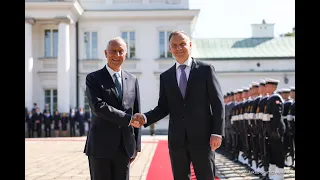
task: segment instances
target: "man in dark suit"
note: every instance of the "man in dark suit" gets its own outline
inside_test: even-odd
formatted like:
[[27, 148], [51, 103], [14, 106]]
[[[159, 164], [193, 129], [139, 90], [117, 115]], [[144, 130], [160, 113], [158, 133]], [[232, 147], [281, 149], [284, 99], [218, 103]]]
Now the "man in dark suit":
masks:
[[160, 75], [160, 93], [157, 107], [150, 111], [141, 115], [135, 114], [134, 118], [131, 126], [140, 127], [142, 123], [146, 127], [158, 121], [168, 115], [170, 115], [168, 136], [170, 157], [174, 180], [190, 180], [190, 163], [192, 163], [196, 174], [197, 180], [212, 180], [215, 174], [214, 159], [214, 154], [212, 151], [221, 146], [222, 137], [224, 134], [224, 118], [225, 112], [223, 95], [213, 66], [196, 60], [190, 56], [192, 44], [188, 35], [182, 31], [174, 31], [169, 35], [170, 50], [177, 62], [169, 69], [164, 72]]
[[101, 69], [88, 74], [86, 78], [86, 90], [90, 108], [92, 113], [91, 127], [87, 139], [84, 152], [88, 157], [90, 170], [91, 180], [129, 180], [129, 170], [130, 164], [136, 156], [141, 150], [141, 129], [130, 126], [130, 122], [134, 113], [140, 113], [140, 98], [137, 78], [132, 74], [121, 69], [121, 65], [125, 59], [127, 54], [127, 47], [125, 42], [120, 38], [115, 38], [108, 42], [108, 46], [105, 51], [105, 55], [108, 61], [107, 65]]

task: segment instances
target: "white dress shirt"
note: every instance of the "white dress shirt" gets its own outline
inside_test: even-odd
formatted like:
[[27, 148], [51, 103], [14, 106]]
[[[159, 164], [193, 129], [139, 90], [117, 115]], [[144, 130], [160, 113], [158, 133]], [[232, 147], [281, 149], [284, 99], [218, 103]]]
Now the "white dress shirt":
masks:
[[[186, 65], [186, 68], [184, 70], [186, 74], [187, 80], [188, 80], [190, 73], [192, 62], [192, 58], [190, 57], [182, 64]], [[178, 86], [179, 86], [179, 84], [181, 73], [181, 69], [179, 67], [181, 64], [180, 63], [176, 61], [176, 74]], [[222, 136], [217, 134], [211, 134], [214, 136], [220, 136], [218, 137], [222, 138]], [[146, 124], [147, 123], [147, 119], [145, 115], [143, 114]]]

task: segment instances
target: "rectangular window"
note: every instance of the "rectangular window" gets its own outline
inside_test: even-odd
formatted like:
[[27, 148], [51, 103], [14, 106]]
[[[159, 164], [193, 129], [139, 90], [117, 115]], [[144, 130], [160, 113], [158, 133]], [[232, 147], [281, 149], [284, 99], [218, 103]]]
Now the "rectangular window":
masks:
[[172, 31], [160, 31], [159, 34], [159, 48], [160, 58], [172, 58], [172, 55], [170, 51], [169, 50], [169, 41], [168, 39], [171, 32]]
[[89, 103], [86, 93], [86, 91], [84, 91], [84, 110], [85, 112], [89, 112]]
[[135, 47], [135, 32], [131, 31], [127, 31], [129, 32], [121, 32], [121, 38], [126, 42], [128, 50], [126, 51], [128, 51], [127, 58], [136, 58]]
[[45, 31], [44, 44], [45, 48], [44, 49], [44, 56], [47, 57], [52, 57], [56, 58], [58, 54], [58, 30], [54, 29], [46, 29]]
[[98, 57], [98, 41], [97, 32], [84, 32], [84, 36], [85, 58], [88, 59], [97, 59]]
[[59, 109], [58, 108], [57, 95], [57, 89], [46, 89], [44, 94], [45, 94], [44, 102], [49, 105], [50, 113], [53, 114], [55, 110]]

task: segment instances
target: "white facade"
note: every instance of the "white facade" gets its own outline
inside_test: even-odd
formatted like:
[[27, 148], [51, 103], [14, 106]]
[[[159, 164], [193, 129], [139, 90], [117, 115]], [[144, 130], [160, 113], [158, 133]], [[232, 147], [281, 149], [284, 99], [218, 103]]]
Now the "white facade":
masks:
[[[148, 111], [157, 105], [159, 84], [159, 74], [173, 65], [174, 60], [167, 57], [167, 41], [170, 30], [183, 30], [191, 35], [200, 10], [190, 10], [188, 0], [82, 0], [78, 1], [68, 0], [56, 2], [42, 0], [26, 0], [25, 7], [25, 35], [26, 39], [25, 48], [25, 75], [26, 79], [25, 88], [26, 105], [30, 111], [35, 101], [42, 110], [46, 102], [52, 106], [57, 105], [59, 112], [69, 112], [70, 108], [87, 106], [85, 99], [85, 78], [88, 73], [103, 67], [106, 63], [104, 51], [108, 41], [115, 36], [128, 36], [128, 45], [134, 43], [134, 49], [129, 49], [134, 57], [126, 59], [122, 68], [138, 76], [140, 87], [142, 112]], [[216, 61], [207, 60], [208, 63], [214, 64], [220, 80], [222, 88], [225, 93], [249, 84], [254, 81], [267, 77], [279, 79], [281, 87], [287, 87], [295, 83], [294, 60], [258, 60], [244, 60]], [[167, 129], [167, 120], [163, 120], [158, 123], [157, 128]], [[164, 57], [160, 57], [160, 47], [165, 53]], [[283, 83], [285, 77], [289, 79], [288, 85]], [[161, 34], [165, 40], [160, 39]], [[260, 63], [259, 68], [256, 63]]]

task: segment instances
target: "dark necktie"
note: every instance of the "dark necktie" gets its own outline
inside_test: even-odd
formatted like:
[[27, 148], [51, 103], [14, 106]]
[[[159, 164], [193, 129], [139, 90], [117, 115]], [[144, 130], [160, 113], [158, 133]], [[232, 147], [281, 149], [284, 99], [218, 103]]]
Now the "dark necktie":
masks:
[[187, 79], [185, 71], [184, 71], [186, 67], [186, 65], [180, 65], [179, 67], [181, 71], [181, 74], [179, 82], [179, 88], [181, 93], [184, 99], [186, 90], [187, 84]]
[[120, 76], [119, 73], [116, 72], [114, 75], [115, 80], [115, 84], [118, 94], [120, 101], [122, 101], [122, 90], [121, 85], [119, 79]]

